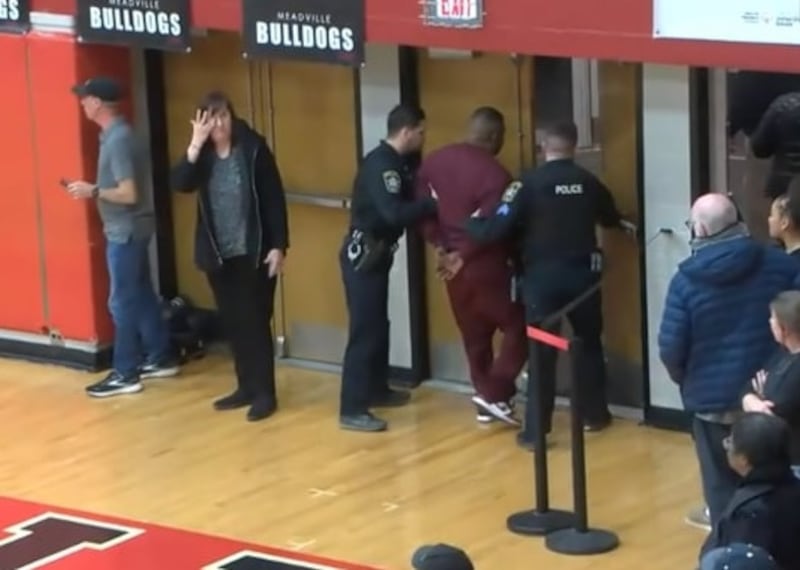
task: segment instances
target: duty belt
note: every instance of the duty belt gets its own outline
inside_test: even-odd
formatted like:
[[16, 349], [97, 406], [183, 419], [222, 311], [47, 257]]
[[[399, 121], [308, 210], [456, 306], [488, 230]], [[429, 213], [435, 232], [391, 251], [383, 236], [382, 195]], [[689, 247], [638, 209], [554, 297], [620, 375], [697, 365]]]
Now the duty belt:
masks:
[[354, 229], [350, 231], [347, 241], [347, 258], [356, 271], [367, 271], [380, 266], [390, 260], [397, 248], [396, 242], [390, 244], [385, 240], [376, 239], [371, 235], [361, 230]]
[[392, 254], [396, 252], [399, 246], [397, 242], [388, 243], [388, 240], [378, 238], [369, 232], [359, 229], [351, 228], [348, 237], [351, 242], [369, 242], [378, 245], [384, 246]]

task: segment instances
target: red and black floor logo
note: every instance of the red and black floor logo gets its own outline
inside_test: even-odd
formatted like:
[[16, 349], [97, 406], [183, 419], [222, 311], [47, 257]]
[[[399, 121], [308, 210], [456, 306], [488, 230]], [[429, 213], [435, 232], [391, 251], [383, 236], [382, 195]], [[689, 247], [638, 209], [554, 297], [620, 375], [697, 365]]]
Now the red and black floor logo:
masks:
[[163, 527], [74, 512], [0, 497], [0, 570], [32, 570], [41, 568], [51, 570], [304, 570], [376, 570], [369, 567], [302, 554], [293, 551], [250, 545], [226, 539]]

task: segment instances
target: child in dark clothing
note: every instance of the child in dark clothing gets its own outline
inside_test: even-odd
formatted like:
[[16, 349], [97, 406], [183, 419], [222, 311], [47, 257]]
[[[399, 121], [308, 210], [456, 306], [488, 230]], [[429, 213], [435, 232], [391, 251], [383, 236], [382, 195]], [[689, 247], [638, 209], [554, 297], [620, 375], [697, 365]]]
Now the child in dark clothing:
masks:
[[749, 544], [765, 549], [784, 570], [800, 569], [800, 516], [800, 483], [791, 473], [789, 462], [789, 431], [785, 421], [776, 416], [764, 413], [746, 413], [733, 424], [730, 436], [723, 441], [729, 466], [741, 476], [741, 482], [701, 549], [700, 568], [712, 566], [710, 562], [720, 554], [718, 549], [728, 547], [735, 543]]
[[785, 420], [791, 429], [791, 458], [795, 474], [800, 478], [800, 291], [786, 291], [778, 295], [770, 305], [770, 326], [774, 337], [780, 346], [778, 352], [756, 376], [753, 380], [750, 391], [743, 397], [742, 404], [744, 410], [750, 412], [760, 412], [779, 416]]

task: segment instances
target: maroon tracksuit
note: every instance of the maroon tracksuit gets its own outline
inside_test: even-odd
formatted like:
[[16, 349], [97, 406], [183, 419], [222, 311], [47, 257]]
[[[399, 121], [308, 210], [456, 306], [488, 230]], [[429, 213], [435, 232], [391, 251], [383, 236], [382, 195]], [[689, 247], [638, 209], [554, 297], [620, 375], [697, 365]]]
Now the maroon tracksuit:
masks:
[[[503, 192], [511, 180], [510, 173], [488, 152], [466, 142], [443, 147], [432, 153], [424, 160], [417, 174], [416, 189], [417, 196], [428, 196], [433, 189], [438, 197], [438, 218], [424, 222], [421, 228], [427, 242], [450, 251], [459, 251], [465, 263], [454, 279], [445, 282], [454, 316], [461, 333], [474, 387], [479, 395], [489, 402], [508, 402], [516, 391], [514, 382], [527, 358], [524, 307], [511, 301], [511, 282], [513, 273], [510, 263], [510, 244], [477, 245], [466, 234], [462, 226], [475, 210], [490, 211], [500, 202]], [[504, 335], [497, 359], [493, 349], [493, 337], [498, 328]]]

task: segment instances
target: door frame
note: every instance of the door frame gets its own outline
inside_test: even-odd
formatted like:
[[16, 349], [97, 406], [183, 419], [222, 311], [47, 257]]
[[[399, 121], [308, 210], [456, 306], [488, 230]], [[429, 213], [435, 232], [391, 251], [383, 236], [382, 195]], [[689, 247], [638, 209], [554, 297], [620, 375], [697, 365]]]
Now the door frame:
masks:
[[164, 57], [162, 52], [155, 50], [144, 50], [144, 73], [150, 137], [150, 157], [151, 163], [154, 212], [156, 224], [156, 252], [158, 268], [158, 284], [159, 292], [162, 297], [171, 298], [178, 294], [178, 289], [172, 197], [170, 178], [169, 144], [168, 137], [165, 82], [164, 73]]

